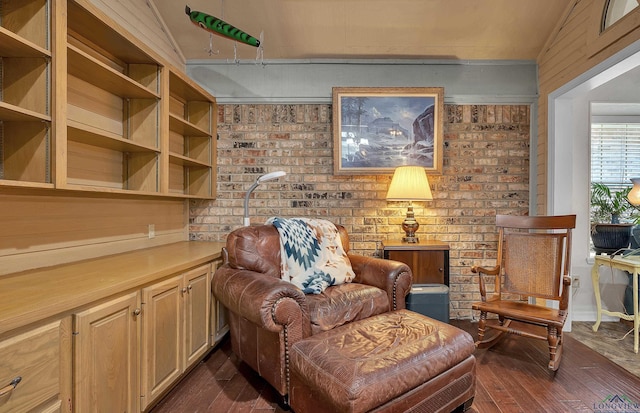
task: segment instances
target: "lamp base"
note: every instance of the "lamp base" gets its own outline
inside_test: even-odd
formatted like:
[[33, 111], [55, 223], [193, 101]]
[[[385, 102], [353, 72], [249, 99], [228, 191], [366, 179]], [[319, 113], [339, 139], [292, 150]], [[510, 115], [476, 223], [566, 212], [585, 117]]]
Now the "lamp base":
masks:
[[402, 241], [408, 243], [415, 243], [419, 242], [418, 238], [415, 235], [420, 225], [415, 219], [413, 208], [414, 207], [410, 204], [407, 211], [407, 215], [405, 219], [402, 224], [402, 228], [405, 232], [406, 236], [402, 238]]

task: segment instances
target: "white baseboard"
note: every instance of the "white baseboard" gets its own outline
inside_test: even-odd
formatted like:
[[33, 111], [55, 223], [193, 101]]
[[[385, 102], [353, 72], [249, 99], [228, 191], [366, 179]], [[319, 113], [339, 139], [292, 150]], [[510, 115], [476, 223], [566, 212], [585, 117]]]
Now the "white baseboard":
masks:
[[[597, 316], [595, 309], [593, 310], [575, 310], [571, 312], [572, 321], [579, 321], [590, 322], [590, 321], [595, 323]], [[616, 322], [620, 320], [619, 317], [617, 317], [606, 315], [602, 315], [601, 321], [608, 321], [606, 322], [612, 321]]]

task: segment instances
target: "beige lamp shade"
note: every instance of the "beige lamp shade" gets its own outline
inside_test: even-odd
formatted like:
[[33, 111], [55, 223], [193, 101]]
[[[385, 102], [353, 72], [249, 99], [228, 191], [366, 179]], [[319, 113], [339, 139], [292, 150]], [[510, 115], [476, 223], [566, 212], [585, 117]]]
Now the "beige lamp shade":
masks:
[[635, 206], [640, 206], [640, 178], [631, 178], [630, 180], [632, 181], [633, 185], [632, 189], [630, 191], [627, 196], [628, 202]]
[[412, 201], [424, 201], [433, 199], [426, 173], [423, 167], [415, 166], [401, 166], [395, 170], [386, 198], [389, 201], [409, 201], [409, 205], [406, 217], [402, 224], [402, 228], [405, 232], [406, 236], [402, 238], [403, 242], [412, 243], [418, 243], [419, 239], [416, 236], [416, 232], [420, 226], [415, 217], [412, 204]]
[[417, 166], [401, 166], [396, 169], [387, 193], [386, 199], [390, 201], [420, 201], [433, 199], [427, 176], [423, 167]]

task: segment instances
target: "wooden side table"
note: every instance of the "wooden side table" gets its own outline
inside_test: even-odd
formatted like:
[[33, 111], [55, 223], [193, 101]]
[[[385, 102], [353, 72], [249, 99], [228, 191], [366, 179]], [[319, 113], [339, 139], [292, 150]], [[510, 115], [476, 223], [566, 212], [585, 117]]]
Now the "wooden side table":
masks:
[[[625, 258], [620, 256], [616, 256], [610, 257], [606, 255], [596, 255], [594, 264], [592, 268], [592, 280], [597, 309], [597, 319], [592, 328], [594, 332], [598, 330], [601, 320], [601, 315], [603, 314], [621, 318], [627, 320], [632, 320], [634, 323], [634, 352], [638, 354], [639, 348], [639, 338], [640, 316], [638, 309], [638, 275], [640, 271], [640, 257], [636, 256], [632, 258], [630, 257]], [[626, 271], [632, 274], [633, 284], [633, 304], [634, 314], [630, 315], [602, 309], [599, 285], [599, 266], [606, 266]]]
[[411, 269], [413, 273], [413, 284], [443, 284], [449, 287], [449, 245], [443, 242], [434, 240], [422, 240], [416, 243], [409, 243], [398, 240], [388, 240], [382, 242], [383, 252], [383, 258], [399, 261], [406, 263]]

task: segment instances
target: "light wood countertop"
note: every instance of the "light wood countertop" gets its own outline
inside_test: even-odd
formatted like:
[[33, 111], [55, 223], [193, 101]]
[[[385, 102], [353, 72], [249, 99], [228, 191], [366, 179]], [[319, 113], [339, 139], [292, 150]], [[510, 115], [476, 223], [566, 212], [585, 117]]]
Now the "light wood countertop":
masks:
[[97, 258], [51, 267], [42, 268], [0, 277], [0, 335], [17, 328], [102, 300], [111, 296], [142, 287], [158, 280], [220, 258], [223, 242], [184, 241], [176, 243]]

